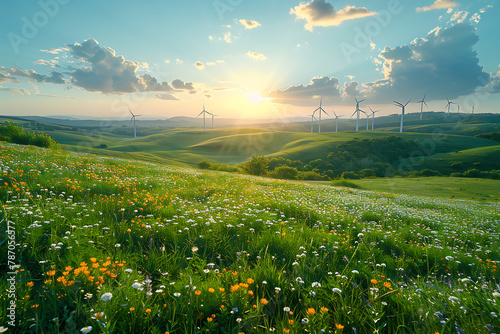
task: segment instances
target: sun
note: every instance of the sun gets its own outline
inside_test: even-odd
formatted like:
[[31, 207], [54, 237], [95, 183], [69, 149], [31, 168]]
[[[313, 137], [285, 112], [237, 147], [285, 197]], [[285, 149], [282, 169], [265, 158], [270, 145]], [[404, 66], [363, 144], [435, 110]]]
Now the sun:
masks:
[[259, 104], [262, 99], [263, 99], [260, 95], [259, 93], [250, 93], [248, 96], [248, 98], [251, 102], [255, 104]]

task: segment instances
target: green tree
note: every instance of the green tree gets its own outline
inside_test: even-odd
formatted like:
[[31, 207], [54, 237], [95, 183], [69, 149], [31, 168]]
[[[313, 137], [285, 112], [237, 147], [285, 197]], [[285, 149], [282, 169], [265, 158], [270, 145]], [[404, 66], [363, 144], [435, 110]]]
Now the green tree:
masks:
[[258, 176], [267, 174], [268, 170], [269, 159], [267, 157], [261, 156], [256, 156], [252, 155], [252, 157], [248, 161], [243, 164], [243, 168], [245, 172], [252, 175], [256, 175]]

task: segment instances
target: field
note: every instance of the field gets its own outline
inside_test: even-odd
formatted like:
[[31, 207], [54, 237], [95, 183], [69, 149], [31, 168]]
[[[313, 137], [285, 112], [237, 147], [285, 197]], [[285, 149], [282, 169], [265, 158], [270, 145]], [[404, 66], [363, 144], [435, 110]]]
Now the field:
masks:
[[[18, 333], [303, 333], [493, 333], [500, 329], [498, 301], [500, 297], [498, 266], [500, 259], [499, 236], [500, 207], [498, 203], [391, 194], [214, 172], [206, 172], [83, 154], [48, 150], [2, 143], [0, 147], [2, 217], [0, 221], [1, 282], [0, 327]], [[9, 326], [9, 306], [14, 294], [17, 298], [14, 319], [15, 328]], [[7, 280], [15, 275], [15, 286]]]
[[412, 195], [443, 198], [448, 199], [458, 199], [482, 201], [500, 201], [500, 180], [494, 180], [467, 178], [443, 177], [425, 177], [421, 178], [385, 178], [353, 180], [355, 184], [360, 185], [363, 189], [368, 190], [398, 194]]

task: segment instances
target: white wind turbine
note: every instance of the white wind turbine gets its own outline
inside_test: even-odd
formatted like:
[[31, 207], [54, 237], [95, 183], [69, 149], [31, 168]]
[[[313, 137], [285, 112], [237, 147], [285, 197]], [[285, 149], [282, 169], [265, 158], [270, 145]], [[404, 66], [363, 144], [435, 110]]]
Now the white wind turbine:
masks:
[[455, 103], [452, 101], [451, 101], [447, 98], [446, 98], [448, 103], [447, 104], [445, 108], [448, 108], [448, 117], [450, 113], [450, 110], [451, 104], [457, 104]]
[[356, 130], [357, 132], [358, 130], [359, 125], [360, 111], [364, 113], [364, 111], [363, 111], [359, 108], [359, 104], [365, 100], [358, 101], [356, 97], [355, 96], [356, 104], [356, 109], [354, 113], [352, 114], [351, 118], [357, 113]]
[[423, 114], [423, 106], [424, 104], [428, 107], [427, 103], [425, 102], [426, 94], [425, 92], [423, 99], [422, 100], [417, 102], [417, 103], [421, 103], [421, 109], [420, 120], [422, 120]]
[[375, 113], [379, 112], [381, 110], [378, 110], [374, 111], [370, 106], [369, 108], [372, 113], [372, 130], [374, 130], [374, 119]]
[[343, 116], [344, 115], [340, 115], [340, 116], [336, 114], [334, 110], [332, 110], [333, 114], [335, 115], [336, 121], [336, 128], [335, 132], [338, 132], [338, 118]]
[[142, 116], [140, 115], [134, 115], [130, 109], [129, 107], [129, 112], [131, 113], [132, 117], [129, 123], [129, 126], [132, 121], [134, 122], [134, 138], [136, 138], [136, 117]]
[[214, 129], [214, 117], [219, 115], [214, 115], [213, 113], [209, 113], [212, 117], [212, 129]]
[[319, 127], [318, 131], [320, 134], [321, 130], [321, 117], [322, 113], [324, 113], [328, 116], [329, 116], [327, 112], [322, 108], [322, 97], [320, 101], [320, 106], [314, 111], [313, 115], [317, 112], [315, 111], [319, 111]]
[[206, 114], [212, 115], [207, 111], [205, 110], [205, 106], [203, 103], [203, 109], [201, 113], [196, 117], [198, 117], [203, 114], [204, 133], [206, 130]]
[[474, 114], [475, 106], [474, 104], [472, 107], [472, 114]]
[[411, 99], [404, 105], [396, 101], [394, 101], [396, 106], [398, 106], [402, 108], [401, 121], [400, 128], [400, 132], [403, 132], [403, 125], [404, 121], [405, 107], [410, 103]]
[[460, 105], [458, 105], [458, 111], [457, 111], [459, 114], [460, 110]]
[[316, 120], [315, 116], [314, 118], [315, 111], [311, 116], [310, 114], [311, 118], [311, 133], [313, 133], [313, 128], [314, 120]]

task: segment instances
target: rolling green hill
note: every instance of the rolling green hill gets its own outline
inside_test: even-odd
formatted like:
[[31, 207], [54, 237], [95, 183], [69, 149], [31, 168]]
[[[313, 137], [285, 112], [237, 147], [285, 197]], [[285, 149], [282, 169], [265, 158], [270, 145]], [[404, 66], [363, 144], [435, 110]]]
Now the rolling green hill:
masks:
[[[412, 152], [407, 152], [409, 158], [394, 162], [395, 169], [401, 166], [407, 169], [416, 170], [430, 169], [449, 174], [460, 170], [454, 163], [461, 162], [463, 170], [474, 168], [481, 170], [500, 169], [498, 141], [461, 135], [451, 134], [457, 132], [475, 134], [477, 128], [484, 132], [493, 131], [499, 127], [496, 115], [477, 116], [466, 116], [458, 122], [451, 123], [439, 114], [421, 121], [414, 114], [407, 122], [404, 133], [395, 132], [391, 127], [374, 131], [349, 131], [316, 133], [285, 131], [258, 128], [208, 130], [204, 132], [199, 129], [182, 128], [172, 129], [156, 127], [140, 128], [138, 138], [131, 138], [131, 128], [117, 127], [93, 128], [80, 128], [48, 124], [16, 118], [10, 119], [30, 130], [44, 131], [69, 150], [182, 166], [196, 166], [200, 161], [205, 160], [216, 163], [237, 164], [247, 161], [251, 155], [263, 155], [273, 158], [284, 158], [292, 160], [299, 160], [305, 164], [318, 159], [325, 160], [331, 152], [337, 148], [339, 144], [358, 140], [361, 146], [364, 140], [394, 136], [414, 141], [420, 147]], [[396, 116], [386, 116], [386, 121], [381, 123], [386, 125], [397, 124]], [[493, 121], [485, 124], [485, 120]]]

